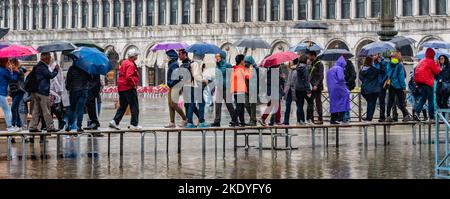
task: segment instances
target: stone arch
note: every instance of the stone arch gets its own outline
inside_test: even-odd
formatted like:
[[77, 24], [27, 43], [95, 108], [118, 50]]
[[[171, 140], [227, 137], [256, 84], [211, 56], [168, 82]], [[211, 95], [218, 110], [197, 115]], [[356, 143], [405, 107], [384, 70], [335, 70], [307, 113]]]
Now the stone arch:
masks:
[[117, 71], [118, 71], [120, 66], [119, 62], [120, 60], [120, 56], [116, 49], [114, 45], [104, 45], [105, 53], [113, 66], [113, 70], [108, 73], [107, 74], [105, 77], [105, 84], [108, 85], [115, 85], [115, 84], [117, 81]]
[[339, 39], [334, 39], [330, 40], [325, 46], [325, 49], [345, 49], [349, 51], [350, 51], [350, 49], [348, 43], [346, 41]]
[[234, 60], [234, 57], [240, 53], [239, 51], [232, 43], [228, 42], [224, 42], [220, 47], [225, 53], [226, 51], [227, 57], [226, 59], [228, 63], [233, 64]]
[[144, 86], [150, 85], [153, 86], [159, 85], [165, 83], [166, 79], [165, 80], [166, 65], [164, 61], [165, 61], [166, 56], [164, 51], [158, 51], [154, 52], [150, 49], [157, 43], [153, 42], [149, 44], [148, 44], [145, 49], [141, 57], [143, 61], [140, 62], [143, 75], [142, 76], [143, 80], [142, 81]]
[[418, 43], [417, 41], [417, 44], [416, 48], [419, 49], [422, 44], [428, 41], [436, 40], [443, 41], [443, 39], [441, 37], [433, 35], [426, 35], [428, 36], [424, 36]]
[[272, 43], [272, 47], [270, 53], [271, 54], [278, 52], [283, 52], [288, 50], [289, 48], [289, 43], [283, 40], [276, 40]]
[[371, 43], [375, 42], [375, 39], [369, 38], [364, 38], [360, 40], [359, 40], [355, 46], [354, 49], [354, 55], [355, 55], [353, 59], [354, 59], [354, 63], [357, 68], [354, 69], [359, 69], [360, 67], [363, 63], [364, 59], [361, 57], [359, 57], [359, 53], [364, 46]]
[[124, 59], [128, 58], [127, 57], [127, 54], [129, 50], [134, 49], [135, 49], [139, 52], [141, 52], [141, 50], [136, 45], [132, 44], [127, 44], [123, 49], [121, 58]]

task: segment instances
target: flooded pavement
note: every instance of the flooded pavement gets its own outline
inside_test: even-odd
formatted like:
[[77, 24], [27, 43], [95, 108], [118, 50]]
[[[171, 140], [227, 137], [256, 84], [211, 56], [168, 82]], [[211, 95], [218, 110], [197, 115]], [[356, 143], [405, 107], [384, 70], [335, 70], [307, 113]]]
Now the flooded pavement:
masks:
[[[363, 145], [362, 128], [340, 129], [339, 148], [334, 147], [334, 131], [330, 131], [328, 149], [322, 145], [322, 132], [316, 134], [316, 148], [311, 147], [311, 132], [305, 130], [297, 131], [299, 136], [293, 138], [293, 145], [299, 150], [285, 151], [259, 150], [252, 148], [248, 150], [241, 148], [233, 151], [233, 138], [231, 132], [226, 137], [225, 155], [222, 146], [222, 133], [218, 133], [218, 146], [216, 151], [214, 144], [214, 137], [212, 133], [207, 135], [206, 155], [202, 156], [201, 141], [201, 134], [190, 132], [182, 136], [182, 153], [177, 155], [177, 136], [173, 133], [169, 138], [170, 144], [168, 154], [166, 150], [166, 133], [158, 133], [158, 149], [154, 152], [153, 135], [148, 135], [146, 139], [144, 157], [140, 152], [140, 136], [126, 134], [124, 138], [124, 157], [119, 157], [119, 136], [111, 136], [111, 156], [107, 156], [107, 137], [99, 137], [94, 139], [94, 150], [97, 154], [93, 159], [86, 154], [90, 151], [90, 141], [83, 136], [79, 149], [75, 138], [65, 137], [63, 142], [65, 158], [56, 158], [56, 139], [49, 139], [47, 145], [47, 159], [41, 159], [41, 144], [37, 142], [33, 144], [28, 143], [26, 160], [21, 161], [21, 143], [13, 144], [13, 160], [7, 162], [5, 140], [0, 140], [0, 178], [143, 178], [345, 178], [434, 178], [434, 145], [423, 144], [413, 145], [412, 140], [411, 127], [396, 127], [391, 129], [390, 145], [383, 147], [382, 138], [382, 133], [378, 133], [378, 145], [374, 146], [373, 128], [369, 130], [369, 144], [367, 148]], [[168, 115], [164, 100], [147, 100], [141, 102], [141, 124], [146, 127], [160, 127], [166, 124]], [[114, 102], [104, 102], [101, 115], [102, 125], [107, 125], [114, 113]], [[257, 135], [250, 138], [250, 145], [258, 145]], [[120, 125], [125, 128], [129, 120], [128, 115]], [[265, 137], [264, 141], [265, 147], [270, 145], [270, 137]], [[212, 121], [212, 114], [208, 111], [207, 121]], [[239, 145], [243, 144], [244, 139], [240, 136]], [[279, 145], [283, 145], [285, 140], [279, 139]]]

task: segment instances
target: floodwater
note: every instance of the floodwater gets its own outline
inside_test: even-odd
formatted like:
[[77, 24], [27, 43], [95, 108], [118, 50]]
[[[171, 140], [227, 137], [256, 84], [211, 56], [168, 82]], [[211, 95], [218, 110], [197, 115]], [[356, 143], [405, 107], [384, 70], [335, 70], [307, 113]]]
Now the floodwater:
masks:
[[[247, 150], [240, 148], [233, 150], [233, 138], [231, 134], [226, 135], [226, 142], [225, 153], [223, 152], [222, 133], [218, 133], [218, 144], [216, 150], [214, 137], [212, 133], [207, 135], [206, 154], [202, 156], [201, 139], [201, 134], [192, 132], [185, 133], [182, 137], [182, 154], [177, 154], [177, 136], [173, 133], [169, 138], [169, 152], [166, 151], [166, 133], [158, 133], [157, 146], [157, 151], [154, 150], [154, 140], [153, 135], [147, 135], [145, 143], [145, 154], [141, 156], [139, 135], [124, 134], [124, 154], [122, 159], [119, 155], [119, 136], [111, 136], [111, 156], [107, 156], [107, 137], [98, 137], [93, 141], [95, 154], [93, 158], [86, 153], [90, 151], [90, 141], [85, 137], [81, 138], [80, 149], [76, 138], [67, 137], [63, 138], [64, 154], [66, 158], [56, 158], [56, 139], [49, 139], [47, 145], [47, 159], [42, 158], [42, 145], [37, 141], [33, 144], [27, 143], [27, 153], [26, 160], [22, 160], [20, 139], [12, 148], [13, 158], [10, 162], [6, 160], [6, 145], [4, 139], [0, 140], [0, 178], [31, 178], [35, 179], [44, 178], [124, 178], [128, 179], [141, 178], [273, 178], [359, 178], [434, 178], [434, 145], [428, 145], [426, 139], [422, 133], [422, 138], [425, 143], [413, 145], [411, 127], [396, 127], [391, 129], [389, 137], [390, 142], [389, 146], [383, 146], [382, 128], [378, 129], [378, 146], [374, 145], [373, 128], [369, 129], [368, 146], [364, 147], [362, 129], [357, 128], [341, 130], [339, 139], [340, 143], [339, 148], [335, 147], [334, 131], [330, 129], [328, 148], [322, 145], [322, 132], [316, 133], [316, 147], [312, 148], [310, 131], [303, 130], [294, 132], [300, 135], [293, 138], [293, 147], [300, 147], [296, 150], [260, 150], [253, 148]], [[166, 101], [161, 99], [153, 100], [148, 99], [141, 102], [141, 113], [140, 122], [145, 127], [160, 127], [166, 124], [168, 117]], [[101, 121], [104, 128], [114, 115], [114, 103], [110, 101], [105, 101], [102, 108]], [[258, 136], [250, 136], [250, 145], [258, 145]], [[222, 125], [229, 122], [229, 117], [224, 110]], [[129, 116], [125, 116], [121, 126], [125, 128], [129, 121]], [[270, 136], [265, 136], [264, 141], [264, 146], [270, 146]], [[209, 111], [206, 117], [208, 122], [213, 120], [213, 114]], [[277, 142], [279, 146], [284, 145], [284, 140], [280, 138]], [[244, 137], [239, 137], [239, 145], [243, 145]]]

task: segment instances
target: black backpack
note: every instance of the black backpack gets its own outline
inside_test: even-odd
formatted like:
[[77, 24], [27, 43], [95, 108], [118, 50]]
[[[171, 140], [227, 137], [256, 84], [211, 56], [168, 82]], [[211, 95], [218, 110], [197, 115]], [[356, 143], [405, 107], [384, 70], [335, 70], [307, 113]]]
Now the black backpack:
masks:
[[34, 69], [33, 69], [26, 78], [24, 84], [25, 85], [24, 87], [25, 91], [29, 93], [36, 92], [37, 90], [37, 84], [36, 80], [35, 73]]

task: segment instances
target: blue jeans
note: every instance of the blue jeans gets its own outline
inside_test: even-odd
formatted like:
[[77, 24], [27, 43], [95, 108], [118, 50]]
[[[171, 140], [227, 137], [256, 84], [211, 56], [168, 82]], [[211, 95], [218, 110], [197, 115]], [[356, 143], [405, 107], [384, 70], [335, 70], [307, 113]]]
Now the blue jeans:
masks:
[[343, 112], [343, 122], [349, 122], [351, 118], [350, 117], [350, 111], [346, 111], [348, 112]]
[[414, 108], [416, 114], [420, 113], [422, 110], [423, 106], [424, 106], [426, 101], [428, 101], [428, 112], [430, 120], [435, 118], [434, 111], [434, 98], [433, 87], [430, 87], [426, 85], [420, 84], [419, 85], [419, 90], [420, 94], [418, 98], [418, 102]]
[[205, 121], [204, 117], [205, 101], [203, 98], [203, 94], [202, 97], [202, 99], [196, 100], [196, 98], [194, 96], [194, 89], [191, 89], [191, 98], [189, 99], [192, 99], [189, 103], [188, 105], [187, 116], [188, 123], [193, 123], [193, 116], [196, 105], [198, 105], [198, 115], [199, 123], [204, 123]]
[[72, 91], [70, 92], [70, 96], [69, 98], [70, 102], [70, 106], [68, 122], [68, 126], [72, 126], [75, 121], [76, 117], [77, 127], [81, 129], [83, 118], [85, 104], [88, 96], [88, 90], [86, 89], [87, 90]]
[[21, 103], [25, 93], [21, 91], [17, 92], [12, 98], [11, 112], [12, 114], [12, 126], [22, 127], [22, 123], [20, 118], [19, 109], [20, 103]]
[[5, 96], [0, 95], [0, 106], [2, 109], [4, 113], [5, 118], [5, 122], [8, 129], [9, 128], [12, 126], [11, 123], [11, 111], [8, 102], [7, 97]]

